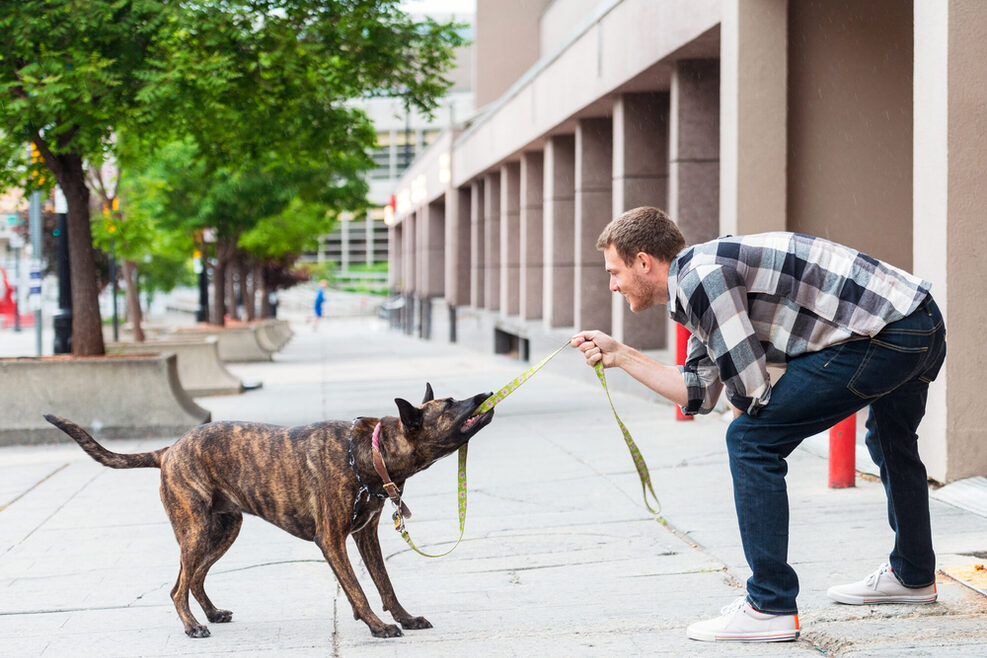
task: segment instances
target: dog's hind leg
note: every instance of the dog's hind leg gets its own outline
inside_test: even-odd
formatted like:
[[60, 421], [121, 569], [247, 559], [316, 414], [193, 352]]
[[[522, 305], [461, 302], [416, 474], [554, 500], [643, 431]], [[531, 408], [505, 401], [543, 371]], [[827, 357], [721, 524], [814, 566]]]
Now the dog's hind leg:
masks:
[[402, 635], [401, 631], [396, 625], [384, 623], [372, 610], [364, 593], [356, 577], [346, 551], [345, 543], [346, 533], [341, 530], [323, 532], [316, 536], [315, 541], [322, 551], [340, 585], [347, 596], [354, 612], [354, 618], [367, 624], [373, 636], [378, 637], [398, 637]]
[[384, 609], [391, 613], [395, 620], [399, 622], [404, 629], [411, 630], [432, 628], [432, 624], [425, 617], [413, 616], [404, 609], [397, 599], [385, 567], [378, 536], [378, 522], [380, 511], [362, 528], [353, 534], [354, 539], [363, 560], [380, 594]]
[[231, 621], [233, 613], [228, 610], [220, 610], [215, 607], [204, 590], [204, 581], [208, 571], [230, 547], [237, 537], [242, 524], [242, 515], [239, 511], [229, 513], [212, 513], [207, 538], [210, 543], [203, 561], [198, 564], [191, 578], [190, 588], [193, 595], [199, 603], [210, 622], [217, 623], [222, 623]]
[[209, 503], [183, 481], [176, 481], [167, 471], [163, 469], [160, 492], [163, 504], [171, 522], [177, 540], [180, 547], [180, 570], [178, 578], [171, 592], [171, 597], [188, 636], [195, 638], [210, 637], [210, 632], [207, 627], [199, 623], [190, 611], [188, 596], [191, 584], [197, 568], [204, 560], [209, 550]]

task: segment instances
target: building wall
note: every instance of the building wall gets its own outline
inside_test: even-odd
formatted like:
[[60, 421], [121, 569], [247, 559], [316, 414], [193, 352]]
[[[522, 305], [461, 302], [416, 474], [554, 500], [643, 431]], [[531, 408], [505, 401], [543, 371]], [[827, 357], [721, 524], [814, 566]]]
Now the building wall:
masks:
[[[982, 250], [987, 231], [982, 209], [987, 206], [987, 61], [982, 55], [987, 36], [987, 4], [977, 0], [831, 0], [823, 3], [798, 0], [603, 0], [595, 4], [557, 0], [542, 13], [542, 56], [441, 149], [431, 148], [397, 186], [399, 198], [436, 165], [429, 158], [442, 153], [450, 173], [447, 184], [395, 215], [399, 227], [417, 221], [425, 204], [455, 198], [460, 236], [448, 251], [469, 249], [469, 285], [448, 294], [441, 310], [458, 342], [481, 349], [538, 354], [576, 329], [608, 328], [667, 363], [672, 332], [627, 313], [623, 300], [607, 295], [601, 257], [590, 245], [600, 228], [640, 193], [669, 210], [691, 243], [720, 234], [792, 229], [835, 239], [909, 270], [930, 281], [949, 328], [950, 355], [932, 390], [919, 439], [930, 477], [942, 481], [987, 473], [987, 408], [980, 401], [987, 351], [982, 349], [980, 311], [987, 302]], [[541, 288], [513, 282], [515, 270], [541, 276]], [[529, 214], [541, 226], [540, 241], [528, 229]], [[531, 196], [537, 170], [542, 178], [541, 197]], [[495, 0], [479, 0], [480, 9], [497, 7]], [[571, 376], [593, 378], [585, 366]], [[583, 17], [562, 14], [581, 6]], [[650, 395], [628, 380], [628, 390]], [[514, 226], [514, 208], [524, 217]]]
[[476, 83], [475, 90], [477, 107], [482, 107], [498, 98], [527, 70], [536, 62], [539, 56], [539, 23], [542, 12], [550, 0], [499, 0], [493, 3], [481, 0], [477, 2], [475, 59]]
[[869, 0], [830, 0], [824, 3], [792, 2], [789, 10], [788, 229], [823, 236], [852, 246], [907, 270], [912, 266], [912, 63], [912, 2], [876, 3]]

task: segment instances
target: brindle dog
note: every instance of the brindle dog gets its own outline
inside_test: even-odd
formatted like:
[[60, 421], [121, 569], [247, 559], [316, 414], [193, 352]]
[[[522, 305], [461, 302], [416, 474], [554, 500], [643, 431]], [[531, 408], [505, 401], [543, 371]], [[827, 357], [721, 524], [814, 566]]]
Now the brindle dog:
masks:
[[353, 421], [331, 421], [290, 428], [250, 422], [214, 422], [189, 430], [172, 445], [149, 453], [121, 454], [106, 450], [78, 425], [49, 414], [44, 418], [71, 436], [93, 459], [111, 468], [161, 468], [160, 494], [181, 550], [181, 570], [171, 596], [189, 637], [209, 637], [210, 631], [191, 614], [188, 596], [190, 589], [211, 623], [230, 622], [233, 612], [216, 608], [204, 591], [203, 583], [210, 567], [228, 550], [239, 533], [243, 513], [256, 515], [302, 539], [313, 541], [319, 546], [353, 607], [354, 617], [365, 622], [375, 637], [395, 637], [403, 634], [396, 625], [386, 624], [372, 611], [354, 573], [346, 549], [346, 537], [352, 533], [361, 556], [382, 598], [383, 606], [405, 629], [431, 628], [427, 619], [409, 614], [397, 600], [383, 560], [377, 532], [385, 497], [372, 457], [371, 445], [374, 428], [380, 422], [379, 446], [392, 480], [402, 491], [406, 479], [459, 448], [492, 420], [493, 410], [474, 416], [474, 412], [491, 393], [484, 393], [465, 400], [435, 399], [430, 384], [419, 408], [402, 399], [395, 399], [400, 417], [360, 418]]

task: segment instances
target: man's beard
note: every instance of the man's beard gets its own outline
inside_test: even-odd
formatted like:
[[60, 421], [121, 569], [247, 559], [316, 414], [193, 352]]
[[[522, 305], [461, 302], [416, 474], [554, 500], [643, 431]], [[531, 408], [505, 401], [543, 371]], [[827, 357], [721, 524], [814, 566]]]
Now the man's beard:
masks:
[[654, 301], [657, 290], [657, 285], [642, 278], [635, 277], [632, 292], [627, 297], [631, 298], [637, 303], [632, 303], [630, 298], [628, 302], [633, 312], [639, 312], [647, 309], [654, 305]]

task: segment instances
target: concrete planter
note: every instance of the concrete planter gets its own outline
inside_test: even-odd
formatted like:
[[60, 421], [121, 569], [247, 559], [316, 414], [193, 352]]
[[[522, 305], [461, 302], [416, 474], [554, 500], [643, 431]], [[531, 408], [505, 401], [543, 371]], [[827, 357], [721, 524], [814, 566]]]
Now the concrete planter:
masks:
[[181, 385], [191, 397], [240, 394], [244, 389], [243, 382], [229, 371], [219, 357], [218, 340], [214, 335], [204, 337], [192, 337], [180, 340], [162, 340], [146, 341], [141, 343], [125, 342], [108, 344], [106, 350], [108, 355], [128, 355], [158, 353], [174, 353], [177, 358], [178, 375]]
[[176, 356], [170, 353], [149, 356], [70, 358], [34, 358], [0, 359], [0, 397], [5, 408], [0, 423], [0, 445], [71, 441], [68, 436], [43, 420], [43, 414], [52, 413], [72, 420], [102, 438], [176, 437], [192, 427], [211, 420], [210, 412], [196, 405], [179, 382]]
[[273, 351], [264, 347], [258, 338], [258, 325], [237, 325], [228, 327], [205, 326], [183, 327], [178, 329], [170, 335], [168, 339], [185, 339], [191, 337], [201, 338], [211, 336], [215, 336], [218, 340], [219, 359], [226, 362], [248, 362], [271, 361]]
[[290, 340], [294, 334], [287, 321], [274, 319], [266, 319], [258, 322], [256, 326], [258, 331], [259, 341], [262, 345], [270, 345], [273, 351], [280, 351]]

